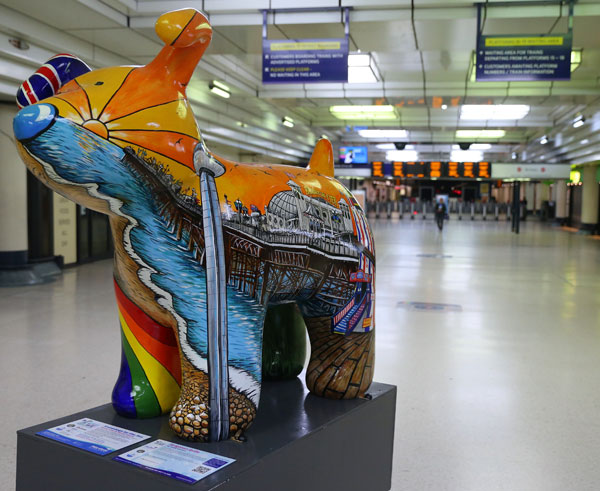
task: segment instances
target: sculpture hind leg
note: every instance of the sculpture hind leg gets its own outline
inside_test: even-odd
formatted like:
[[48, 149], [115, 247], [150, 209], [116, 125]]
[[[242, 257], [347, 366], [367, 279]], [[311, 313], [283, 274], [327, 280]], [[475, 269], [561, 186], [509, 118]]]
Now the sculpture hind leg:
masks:
[[311, 392], [320, 396], [336, 399], [349, 399], [364, 396], [372, 381], [373, 377], [375, 346], [375, 335], [374, 331], [343, 334], [331, 333], [332, 317], [319, 317], [317, 318], [305, 318], [311, 345], [311, 355], [306, 374], [306, 385]]

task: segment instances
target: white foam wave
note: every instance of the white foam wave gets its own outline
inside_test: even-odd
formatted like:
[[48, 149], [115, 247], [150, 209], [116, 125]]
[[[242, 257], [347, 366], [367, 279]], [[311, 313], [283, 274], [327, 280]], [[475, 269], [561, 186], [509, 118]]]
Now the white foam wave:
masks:
[[[126, 252], [139, 266], [137, 274], [141, 282], [157, 295], [157, 303], [173, 315], [177, 323], [179, 338], [181, 349], [194, 367], [208, 374], [208, 361], [191, 347], [187, 338], [187, 323], [175, 310], [171, 293], [161, 288], [152, 281], [151, 275], [158, 272], [149, 265], [137, 254], [132, 245], [130, 237], [131, 230], [138, 226], [138, 221], [133, 217], [124, 213], [121, 209], [124, 203], [116, 198], [106, 195], [99, 191], [96, 183], [82, 184], [70, 181], [58, 175], [52, 166], [31, 153], [26, 149], [29, 155], [43, 167], [49, 177], [55, 182], [68, 185], [82, 187], [87, 191], [90, 196], [104, 200], [108, 203], [110, 211], [126, 219], [128, 223], [123, 232], [123, 244]], [[251, 374], [242, 369], [229, 366], [229, 373], [230, 385], [245, 395], [258, 407], [261, 386]]]

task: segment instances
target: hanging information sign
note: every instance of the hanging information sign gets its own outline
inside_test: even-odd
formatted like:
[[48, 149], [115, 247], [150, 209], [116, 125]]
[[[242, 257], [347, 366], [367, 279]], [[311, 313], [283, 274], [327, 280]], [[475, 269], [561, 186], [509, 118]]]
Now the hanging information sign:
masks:
[[569, 3], [568, 32], [564, 34], [482, 35], [481, 12], [483, 4], [478, 4], [478, 28], [476, 58], [476, 81], [551, 81], [570, 80], [571, 66], [573, 7], [573, 2]]
[[328, 82], [339, 82], [348, 83], [348, 39], [342, 38], [340, 39], [271, 40], [263, 39], [263, 83], [305, 83]]
[[556, 80], [570, 80], [570, 65], [572, 41], [572, 34], [550, 36], [479, 36], [477, 46], [477, 52], [476, 81], [523, 81]]
[[348, 83], [349, 21], [349, 9], [344, 7], [343, 18], [345, 37], [330, 39], [309, 39], [271, 40], [267, 39], [267, 26], [268, 10], [263, 10], [263, 26], [262, 83]]

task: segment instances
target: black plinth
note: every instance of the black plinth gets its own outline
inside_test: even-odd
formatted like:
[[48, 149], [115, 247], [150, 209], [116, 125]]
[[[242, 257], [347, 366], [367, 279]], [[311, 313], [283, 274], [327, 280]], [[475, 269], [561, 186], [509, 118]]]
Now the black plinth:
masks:
[[[289, 491], [350, 490], [388, 491], [391, 486], [391, 480], [396, 392], [395, 386], [374, 383], [369, 392], [373, 399], [340, 401], [329, 400], [308, 394], [301, 380], [264, 383], [258, 415], [247, 435], [247, 443], [229, 441], [201, 444], [188, 443], [177, 438], [170, 432], [166, 417], [143, 420], [132, 420], [117, 416], [109, 404], [18, 431], [17, 460], [17, 491], [34, 490], [60, 490], [113, 491], [142, 489], [146, 491], [182, 489], [231, 491], [236, 490], [284, 490]], [[36, 432], [85, 417], [90, 418], [152, 436], [151, 439], [128, 448], [133, 448], [158, 438], [171, 441], [235, 459], [234, 463], [192, 485], [112, 460], [116, 455], [126, 452], [126, 448], [105, 456], [100, 456], [38, 436]]]

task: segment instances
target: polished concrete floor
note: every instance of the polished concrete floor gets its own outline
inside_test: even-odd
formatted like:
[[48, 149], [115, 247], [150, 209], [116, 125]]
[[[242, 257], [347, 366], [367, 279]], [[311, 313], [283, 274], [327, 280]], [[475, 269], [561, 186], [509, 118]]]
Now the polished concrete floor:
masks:
[[[372, 221], [377, 247], [377, 337], [376, 380], [398, 385], [393, 482], [392, 490], [600, 490], [600, 242], [535, 222], [525, 223], [519, 236], [512, 235], [506, 222], [450, 222], [440, 234], [432, 221]], [[109, 260], [66, 270], [60, 280], [43, 286], [0, 290], [0, 366], [2, 373], [2, 395], [0, 489], [14, 489], [16, 429], [107, 402], [119, 367], [120, 350]], [[418, 302], [445, 304], [428, 306]]]

